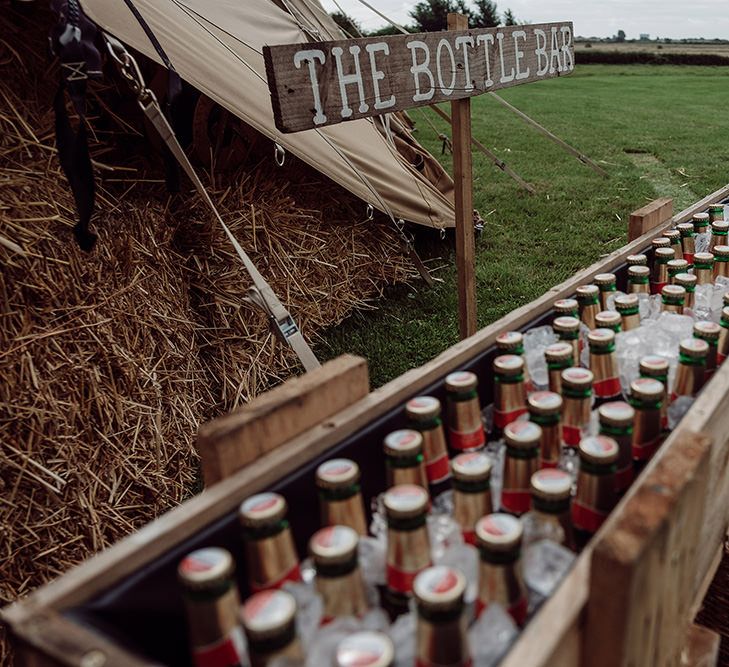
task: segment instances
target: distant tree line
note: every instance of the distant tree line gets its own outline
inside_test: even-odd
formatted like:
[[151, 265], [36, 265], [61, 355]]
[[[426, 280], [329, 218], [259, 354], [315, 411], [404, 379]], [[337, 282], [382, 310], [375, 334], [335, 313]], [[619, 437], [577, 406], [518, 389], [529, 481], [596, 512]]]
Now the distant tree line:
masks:
[[[459, 13], [468, 17], [469, 26], [473, 28], [482, 28], [517, 25], [518, 22], [511, 9], [506, 9], [503, 15], [499, 14], [496, 3], [492, 0], [473, 0], [473, 4], [469, 4], [464, 0], [420, 0], [410, 12], [411, 23], [402, 27], [411, 32], [432, 32], [446, 29], [448, 13]], [[398, 34], [400, 32], [393, 26], [389, 25], [374, 31], [366, 31], [359, 22], [342, 12], [333, 12], [332, 17], [342, 30], [350, 37]]]

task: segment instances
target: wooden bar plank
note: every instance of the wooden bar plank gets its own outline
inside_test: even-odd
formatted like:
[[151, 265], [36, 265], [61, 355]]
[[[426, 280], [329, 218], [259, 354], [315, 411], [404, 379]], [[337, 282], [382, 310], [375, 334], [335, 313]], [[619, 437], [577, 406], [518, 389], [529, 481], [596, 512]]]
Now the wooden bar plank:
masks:
[[628, 225], [628, 240], [632, 241], [673, 217], [673, 199], [669, 197], [655, 199], [655, 200], [631, 213]]
[[699, 625], [690, 624], [685, 641], [685, 648], [681, 657], [681, 663], [682, 667], [715, 667], [718, 663], [721, 636], [713, 631]]
[[571, 21], [495, 28], [457, 30], [262, 47], [275, 122], [281, 132], [295, 132], [412, 108], [467, 98], [490, 91], [570, 74], [574, 69], [573, 27]]
[[628, 498], [606, 523], [592, 551], [590, 582], [584, 647], [595, 667], [616, 667], [632, 665], [678, 665], [683, 647], [683, 633], [692, 620], [690, 614], [694, 580], [699, 552], [701, 523], [706, 509], [712, 439], [708, 436], [684, 431], [675, 437]]
[[[467, 338], [477, 331], [477, 309], [475, 275], [475, 243], [473, 217], [473, 180], [471, 142], [471, 121], [470, 98], [451, 101], [453, 157], [455, 200], [455, 225], [459, 323], [459, 331], [461, 339]], [[469, 21], [465, 16], [454, 13], [448, 13], [448, 29], [452, 31], [467, 30]]]
[[304, 375], [290, 379], [232, 413], [201, 425], [196, 444], [201, 457], [206, 486], [210, 485], [232, 474], [262, 455], [319, 423], [365, 396], [369, 393], [369, 378], [366, 360], [350, 355], [343, 355]]

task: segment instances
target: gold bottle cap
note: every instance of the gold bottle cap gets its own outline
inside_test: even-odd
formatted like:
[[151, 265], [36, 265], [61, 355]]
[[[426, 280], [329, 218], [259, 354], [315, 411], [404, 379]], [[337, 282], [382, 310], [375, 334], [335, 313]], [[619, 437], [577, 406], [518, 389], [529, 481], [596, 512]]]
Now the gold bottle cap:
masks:
[[480, 546], [492, 551], [510, 551], [520, 545], [523, 533], [523, 528], [520, 520], [512, 515], [501, 513], [494, 513], [483, 517], [477, 521], [475, 528], [476, 538]]
[[725, 257], [729, 256], [729, 245], [716, 245], [713, 249], [713, 253], [715, 257]]
[[406, 414], [408, 418], [414, 421], [424, 421], [432, 419], [440, 414], [441, 410], [441, 406], [440, 402], [437, 398], [429, 396], [420, 396], [409, 400], [406, 404]]
[[535, 496], [550, 501], [558, 501], [569, 497], [571, 493], [572, 481], [571, 475], [565, 471], [556, 469], [540, 469], [531, 476], [531, 493]]
[[501, 355], [496, 357], [493, 363], [494, 372], [504, 375], [517, 375], [523, 372], [524, 368], [524, 361], [522, 357], [517, 355]]
[[384, 450], [387, 455], [398, 457], [408, 457], [415, 456], [422, 453], [423, 443], [422, 435], [417, 431], [409, 429], [402, 429], [389, 433], [384, 440]]
[[709, 351], [709, 346], [707, 342], [698, 338], [687, 338], [680, 341], [680, 353], [690, 357], [697, 358], [705, 357]]
[[686, 293], [686, 289], [682, 285], [674, 284], [669, 284], [662, 287], [661, 294], [662, 296], [667, 298], [676, 300], [681, 299], [685, 299]]
[[718, 220], [711, 223], [712, 232], [725, 232], [729, 231], [729, 222], [722, 220]]
[[695, 337], [706, 339], [716, 340], [719, 338], [721, 331], [721, 326], [718, 324], [711, 321], [699, 321], [694, 323], [693, 332]]
[[664, 375], [668, 373], [669, 363], [666, 358], [656, 355], [649, 355], [644, 357], [640, 361], [640, 372], [646, 375]]
[[[705, 221], [707, 224], [709, 220], [709, 214], [706, 212], [702, 212], [698, 213], [693, 214], [693, 220], [696, 221]], [[685, 224], [689, 224], [687, 223], [682, 223]]]
[[393, 664], [395, 655], [394, 646], [391, 639], [385, 633], [370, 631], [363, 631], [349, 635], [340, 642], [336, 651], [336, 667], [389, 667]]
[[629, 277], [636, 278], [645, 278], [649, 277], [650, 273], [649, 267], [642, 265], [629, 266], [628, 273]]
[[507, 331], [498, 335], [495, 341], [497, 348], [502, 351], [511, 351], [523, 345], [523, 333], [516, 331]]
[[504, 427], [503, 434], [507, 445], [516, 448], [532, 448], [538, 446], [540, 442], [542, 434], [542, 429], [538, 424], [524, 420], [517, 420]]
[[281, 590], [266, 590], [253, 595], [244, 603], [240, 614], [242, 623], [249, 638], [259, 641], [271, 638], [277, 635], [290, 624], [294, 621], [296, 610], [296, 602], [294, 597], [288, 592]]
[[695, 286], [697, 282], [697, 278], [695, 275], [685, 272], [683, 273], [679, 273], [674, 276], [675, 283], [680, 285], [684, 287], [684, 288], [688, 287]]
[[684, 273], [688, 271], [689, 265], [687, 260], [683, 259], [673, 259], [668, 261], [667, 266], [670, 271], [674, 271], [677, 273]]
[[621, 325], [622, 319], [619, 313], [615, 311], [610, 311], [608, 310], [599, 312], [595, 317], [595, 322], [598, 328], [610, 328]]
[[213, 547], [196, 550], [190, 553], [181, 561], [178, 567], [178, 577], [180, 581], [188, 590], [202, 590], [215, 587], [227, 580], [232, 576], [234, 569], [234, 563], [231, 554], [225, 549]]
[[578, 310], [578, 303], [576, 299], [568, 298], [560, 299], [554, 302], [553, 309], [558, 313], [569, 313], [574, 312]]
[[491, 458], [482, 452], [471, 452], [457, 455], [451, 462], [451, 470], [454, 478], [463, 481], [481, 481], [490, 478], [492, 467]]
[[594, 282], [598, 287], [603, 286], [615, 285], [616, 281], [616, 276], [612, 273], [602, 273], [594, 276]]
[[670, 247], [670, 239], [665, 237], [654, 238], [651, 242], [653, 247], [657, 249], [658, 248], [666, 248]]
[[571, 316], [559, 316], [553, 321], [552, 325], [555, 332], [573, 332], [580, 329], [580, 320]]
[[680, 240], [680, 232], [674, 228], [670, 230], [666, 230], [663, 234], [664, 238], [668, 238], [672, 243], [679, 242]]
[[635, 254], [633, 255], [629, 255], [626, 260], [628, 267], [637, 266], [647, 266], [647, 256], [643, 254]]
[[625, 294], [617, 296], [614, 301], [616, 309], [619, 312], [626, 309], [631, 309], [639, 307], [639, 299], [637, 295], [632, 293], [630, 294]]
[[530, 394], [527, 400], [529, 411], [542, 415], [549, 415], [558, 414], [561, 410], [563, 401], [561, 396], [557, 393], [549, 391], [538, 391]]
[[360, 470], [358, 465], [354, 461], [343, 458], [332, 459], [321, 464], [316, 471], [316, 483], [318, 487], [331, 489], [345, 486], [349, 486], [357, 482], [360, 477]]
[[573, 357], [573, 347], [569, 343], [559, 342], [547, 346], [544, 353], [547, 363], [565, 361]]
[[644, 377], [632, 381], [630, 387], [633, 398], [644, 400], [657, 400], [663, 397], [665, 390], [664, 384], [658, 380]]
[[336, 564], [350, 561], [357, 548], [359, 540], [357, 532], [348, 526], [334, 525], [318, 530], [311, 538], [309, 542], [309, 551], [314, 562], [318, 564]]
[[577, 299], [584, 298], [593, 298], [599, 295], [599, 288], [593, 284], [583, 285], [577, 287], [575, 291], [576, 291]]
[[591, 386], [594, 380], [594, 375], [590, 370], [578, 367], [572, 367], [562, 371], [561, 377], [563, 385], [569, 387], [576, 389], [585, 389]]
[[675, 258], [675, 252], [673, 248], [667, 247], [658, 247], [655, 251], [655, 257], [662, 260], [669, 261]]
[[443, 565], [439, 565], [426, 568], [415, 577], [413, 584], [413, 594], [418, 605], [428, 610], [437, 611], [445, 611], [458, 606], [462, 603], [466, 585], [466, 578], [458, 569]]
[[241, 503], [239, 510], [239, 516], [242, 523], [247, 526], [252, 527], [257, 527], [275, 523], [282, 519], [285, 515], [287, 510], [287, 505], [285, 500], [281, 495], [271, 492], [264, 492], [250, 497]]
[[476, 389], [478, 382], [478, 378], [474, 373], [467, 371], [459, 371], [446, 375], [445, 382], [446, 391], [455, 392], [467, 392]]
[[615, 342], [615, 333], [613, 330], [604, 328], [597, 328], [589, 332], [588, 337], [588, 342], [591, 347], [606, 347]]
[[392, 487], [385, 493], [384, 500], [385, 511], [388, 517], [397, 518], [410, 518], [426, 512], [429, 498], [427, 491], [420, 486], [409, 484], [403, 484]]
[[683, 237], [684, 232], [689, 233], [693, 233], [694, 227], [692, 222], [679, 223], [681, 224], [676, 225], [676, 230], [677, 228]]
[[708, 264], [712, 264], [714, 261], [714, 254], [707, 252], [697, 252], [694, 256], [694, 263]]
[[613, 401], [604, 404], [598, 408], [598, 415], [600, 423], [612, 426], [621, 427], [629, 426], [633, 423], [635, 415], [635, 410], [627, 403], [623, 401]]
[[619, 447], [616, 441], [611, 437], [600, 435], [583, 438], [580, 443], [579, 448], [580, 458], [588, 462], [596, 464], [609, 464], [616, 461], [619, 453]]

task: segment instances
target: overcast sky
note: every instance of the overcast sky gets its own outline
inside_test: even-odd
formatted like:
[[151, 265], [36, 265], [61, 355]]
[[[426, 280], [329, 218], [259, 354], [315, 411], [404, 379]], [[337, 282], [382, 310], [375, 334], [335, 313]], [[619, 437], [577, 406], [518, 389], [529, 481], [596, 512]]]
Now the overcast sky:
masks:
[[[649, 33], [652, 38], [656, 36], [673, 38], [696, 37], [729, 39], [729, 0], [496, 0], [500, 13], [510, 7], [519, 22], [536, 23], [554, 21], [573, 20], [577, 36], [611, 36], [622, 28], [629, 38], [638, 38], [640, 33]], [[406, 23], [410, 20], [408, 14], [416, 0], [368, 0], [369, 3], [397, 22]], [[358, 20], [367, 29], [377, 29], [385, 22], [357, 0], [337, 0], [344, 10]], [[336, 11], [334, 0], [321, 0], [328, 11]]]

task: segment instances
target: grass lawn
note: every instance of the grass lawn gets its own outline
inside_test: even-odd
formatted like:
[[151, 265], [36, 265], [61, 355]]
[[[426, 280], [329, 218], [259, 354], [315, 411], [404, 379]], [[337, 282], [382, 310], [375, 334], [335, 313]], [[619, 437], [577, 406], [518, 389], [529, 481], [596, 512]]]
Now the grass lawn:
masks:
[[[474, 204], [486, 221], [484, 232], [477, 240], [477, 287], [480, 327], [541, 295], [547, 289], [626, 243], [628, 214], [657, 196], [673, 196], [676, 212], [729, 181], [729, 68], [588, 65], [577, 68], [572, 76], [504, 90], [502, 96], [609, 170], [610, 178], [605, 180], [528, 126], [486, 94], [472, 100], [473, 134], [537, 188], [537, 195], [529, 195], [478, 152], [474, 153]], [[432, 233], [419, 233], [418, 246], [424, 258], [443, 258], [434, 265], [443, 267], [437, 274], [444, 282], [431, 289], [418, 282], [415, 290], [405, 287], [391, 289], [376, 311], [357, 314], [329, 332], [316, 352], [325, 359], [348, 351], [368, 358], [373, 386], [377, 386], [427, 361], [458, 340], [457, 301], [452, 237], [442, 241]], [[419, 140], [450, 168], [451, 155], [441, 156], [439, 141], [423, 118], [427, 113], [442, 133], [449, 129], [431, 110], [411, 110]]]

